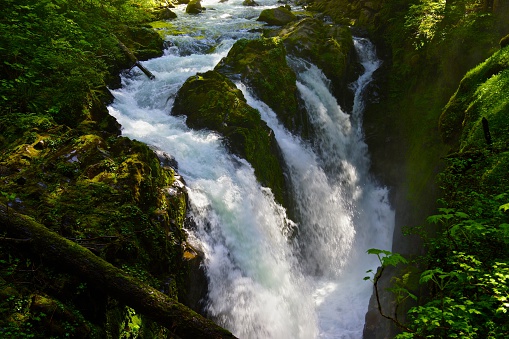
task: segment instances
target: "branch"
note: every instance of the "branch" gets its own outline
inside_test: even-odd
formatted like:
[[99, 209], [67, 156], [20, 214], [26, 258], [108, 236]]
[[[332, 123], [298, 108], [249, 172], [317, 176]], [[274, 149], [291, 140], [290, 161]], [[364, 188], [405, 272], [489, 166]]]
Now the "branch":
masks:
[[81, 246], [66, 239], [25, 215], [19, 214], [10, 209], [8, 214], [6, 205], [0, 204], [0, 231], [4, 232], [11, 237], [28, 238], [32, 240], [26, 243], [32, 250], [53, 263], [57, 269], [63, 269], [79, 277], [91, 285], [103, 290], [119, 301], [133, 308], [138, 312], [151, 318], [181, 338], [235, 338], [231, 333], [164, 294], [130, 276], [120, 269], [112, 265]]
[[382, 265], [380, 271], [375, 274], [373, 281], [378, 310], [380, 315], [385, 318], [391, 321], [400, 328], [406, 331], [411, 333], [415, 333], [416, 332], [403, 324], [397, 319], [397, 315], [395, 312], [395, 317], [392, 317], [385, 314], [382, 310], [379, 293], [378, 286], [378, 282], [381, 277], [385, 267], [383, 266]]

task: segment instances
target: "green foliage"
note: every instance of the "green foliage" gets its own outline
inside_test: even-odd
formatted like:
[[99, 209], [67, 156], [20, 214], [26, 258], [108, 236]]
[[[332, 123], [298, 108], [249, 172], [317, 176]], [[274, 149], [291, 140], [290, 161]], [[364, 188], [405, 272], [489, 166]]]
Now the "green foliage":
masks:
[[1, 114], [16, 113], [34, 113], [51, 115], [59, 122], [74, 125], [85, 117], [83, 109], [96, 99], [108, 80], [109, 72], [122, 57], [116, 41], [109, 32], [127, 24], [137, 24], [148, 19], [148, 15], [133, 6], [131, 0], [108, 1], [24, 0], [20, 1], [6, 0], [2, 2], [3, 19], [0, 23], [0, 100]]
[[[509, 229], [509, 217], [503, 213], [508, 207], [507, 203], [500, 205], [499, 201], [503, 200], [507, 201], [507, 194], [502, 194], [489, 199], [481, 219], [471, 220], [469, 215], [451, 208], [440, 208], [439, 214], [428, 217], [428, 222], [441, 225], [442, 235], [428, 239], [428, 253], [423, 263], [429, 268], [420, 273], [419, 284], [426, 285], [431, 295], [421, 297], [419, 304], [408, 311], [407, 323], [401, 326], [405, 330], [395, 338], [505, 338], [509, 332], [508, 314], [509, 306], [509, 238], [507, 237]], [[407, 260], [402, 260], [399, 255], [386, 251], [371, 249], [368, 253], [377, 255], [383, 268], [388, 265], [406, 264]], [[408, 297], [417, 298], [402, 284], [397, 281], [408, 277], [395, 278], [397, 283], [390, 290], [395, 294], [396, 300], [399, 304]]]
[[374, 249], [370, 249], [366, 252], [369, 254], [373, 254], [377, 256], [382, 266], [382, 267], [389, 266], [396, 266], [401, 263], [401, 264], [405, 264], [409, 262], [404, 258], [404, 257], [397, 253], [393, 253], [389, 251], [385, 250], [376, 249], [372, 248]]
[[468, 72], [462, 80], [456, 92], [444, 109], [440, 121], [442, 137], [446, 142], [460, 144], [460, 149], [465, 150], [474, 147], [483, 147], [485, 142], [481, 120], [484, 116], [488, 121], [495, 149], [505, 144], [508, 138], [505, 127], [508, 112], [509, 100], [505, 94], [509, 88], [509, 49], [505, 48], [494, 53], [491, 57]]
[[[507, 144], [507, 85], [508, 53], [507, 48], [501, 50], [467, 74], [442, 114], [441, 125], [446, 141], [457, 146], [445, 159], [446, 166], [438, 176], [443, 195], [440, 201], [445, 207], [439, 209], [439, 213], [428, 217], [427, 222], [439, 226], [439, 233], [434, 237], [424, 237], [428, 251], [426, 255], [414, 260], [427, 268], [420, 274], [420, 283], [426, 286], [430, 293], [421, 297], [418, 305], [409, 310], [405, 331], [396, 338], [505, 338], [509, 333], [508, 301], [509, 295], [508, 281], [509, 277], [509, 218], [507, 169], [509, 164]], [[493, 144], [486, 145], [481, 120], [484, 116], [488, 118]], [[401, 287], [397, 285], [394, 290], [397, 302], [401, 300]], [[451, 142], [456, 137], [457, 143]]]
[[424, 46], [425, 43], [433, 39], [439, 29], [439, 25], [444, 18], [445, 14], [446, 0], [430, 1], [422, 0], [417, 4], [411, 5], [406, 18], [406, 26], [410, 31], [414, 32], [414, 44], [416, 48], [420, 48]]

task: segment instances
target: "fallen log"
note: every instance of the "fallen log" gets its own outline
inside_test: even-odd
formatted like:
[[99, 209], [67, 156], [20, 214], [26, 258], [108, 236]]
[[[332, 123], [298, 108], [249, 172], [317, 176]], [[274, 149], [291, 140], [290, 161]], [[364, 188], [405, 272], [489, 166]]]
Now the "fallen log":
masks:
[[126, 46], [117, 38], [115, 37], [117, 40], [118, 45], [122, 51], [126, 54], [133, 64], [134, 65], [130, 68], [132, 69], [133, 67], [137, 67], [148, 77], [152, 80], [154, 80], [155, 76], [146, 68], [142, 65], [131, 50]]
[[97, 256], [85, 248], [61, 236], [25, 215], [17, 213], [0, 203], [0, 231], [5, 236], [14, 238], [31, 239], [23, 244], [33, 251], [54, 264], [56, 268], [75, 275], [87, 283], [105, 291], [109, 295], [140, 313], [149, 317], [172, 332], [180, 338], [235, 338], [232, 334], [211, 321], [198, 314], [182, 304], [177, 302], [166, 295], [130, 276], [123, 271]]
[[137, 66], [144, 74], [152, 80], [156, 79], [155, 78], [155, 76], [147, 69], [138, 61], [136, 61], [133, 67]]

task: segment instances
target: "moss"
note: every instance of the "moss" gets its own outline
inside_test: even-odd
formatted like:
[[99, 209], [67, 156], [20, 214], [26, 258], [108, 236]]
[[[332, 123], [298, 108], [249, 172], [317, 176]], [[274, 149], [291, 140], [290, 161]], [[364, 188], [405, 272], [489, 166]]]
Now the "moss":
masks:
[[302, 58], [311, 62], [321, 69], [325, 75], [331, 82], [333, 92], [343, 108], [348, 109], [353, 103], [353, 96], [350, 95], [351, 91], [348, 88], [349, 83], [355, 79], [355, 74], [356, 70], [354, 61], [355, 55], [352, 35], [349, 28], [345, 26], [324, 23], [323, 21], [315, 18], [306, 18], [292, 24], [288, 25], [276, 34], [282, 39], [287, 50], [293, 55]]
[[[504, 48], [467, 73], [461, 82], [458, 89], [445, 108], [441, 116], [441, 123], [442, 135], [452, 145], [454, 153], [447, 160], [448, 166], [441, 177], [442, 185], [446, 188], [445, 193], [450, 204], [457, 206], [468, 206], [469, 202], [472, 206], [478, 199], [477, 195], [469, 195], [464, 192], [476, 192], [486, 195], [496, 195], [506, 191], [509, 183], [506, 173], [509, 163], [508, 149], [509, 135], [507, 125], [509, 117], [509, 99], [507, 95], [509, 88], [509, 48]], [[492, 144], [487, 143], [482, 121], [483, 118], [487, 120]], [[454, 135], [453, 139], [446, 138]]]
[[[250, 162], [255, 170], [255, 175], [261, 184], [271, 188], [278, 202], [283, 203], [284, 199], [285, 185], [282, 167], [281, 155], [275, 139], [272, 132], [261, 119], [259, 112], [248, 105], [243, 95], [228, 78], [216, 71], [208, 71], [189, 78], [179, 90], [171, 114], [187, 116], [187, 123], [189, 127], [200, 129], [207, 128], [218, 132], [225, 137], [227, 146], [234, 153]], [[241, 44], [247, 44], [247, 41], [241, 41]]]
[[147, 27], [133, 26], [132, 27], [124, 26], [115, 34], [135, 55], [140, 60], [145, 60], [151, 58], [157, 57], [162, 55], [163, 47], [163, 40], [157, 32]]
[[149, 23], [151, 24], [149, 25], [160, 35], [163, 40], [166, 36], [171, 35], [171, 36], [178, 35], [182, 35], [186, 33], [186, 32], [177, 29], [174, 24], [168, 21], [157, 21]]
[[256, 20], [265, 22], [270, 25], [274, 25], [283, 26], [293, 21], [297, 20], [297, 18], [290, 10], [289, 4], [287, 7], [283, 6], [276, 8], [270, 9], [266, 9], [261, 12], [259, 18]]
[[505, 111], [507, 103], [502, 93], [507, 89], [507, 69], [509, 66], [509, 49], [505, 48], [496, 53], [490, 58], [467, 73], [461, 82], [456, 92], [444, 109], [440, 118], [440, 127], [443, 140], [452, 145], [457, 145], [465, 137], [461, 137], [463, 129], [466, 127], [470, 134], [476, 131], [470, 131], [470, 125], [473, 124], [479, 125], [480, 119], [489, 112], [494, 111]]
[[[11, 208], [33, 216], [48, 227], [139, 277], [159, 289], [171, 276], [169, 272], [178, 272], [186, 267], [181, 261], [182, 253], [181, 243], [186, 240], [182, 226], [186, 210], [185, 192], [181, 186], [174, 186], [175, 178], [173, 170], [169, 168], [162, 168], [159, 160], [152, 150], [142, 143], [109, 134], [90, 134], [91, 129], [82, 129], [86, 134], [56, 124], [48, 117], [12, 115], [2, 118], [7, 123], [0, 126], [4, 136], [0, 158], [0, 191], [7, 192], [15, 197], [11, 202]], [[43, 291], [54, 296], [55, 300], [59, 300], [77, 285], [67, 283], [72, 280], [71, 275], [65, 275], [59, 280], [53, 278], [41, 268], [36, 278], [39, 282], [54, 281], [55, 284], [47, 284]], [[75, 297], [72, 302], [90, 319], [99, 316], [105, 310], [97, 295], [88, 295], [88, 306]], [[89, 307], [94, 307], [96, 315], [86, 312]], [[176, 193], [170, 196], [166, 193], [170, 188]], [[62, 282], [62, 287], [55, 287], [57, 280]], [[16, 275], [13, 279], [26, 279]], [[1, 277], [12, 279], [2, 273]], [[13, 255], [13, 249], [8, 252]]]
[[[9, 204], [9, 210], [22, 212], [78, 244], [142, 277], [156, 288], [162, 288], [173, 272], [183, 271], [181, 243], [186, 240], [182, 227], [187, 206], [183, 187], [174, 187], [174, 172], [168, 168], [162, 168], [153, 151], [141, 143], [117, 136], [120, 132], [118, 124], [105, 107], [113, 99], [105, 86], [123, 69], [133, 65], [117, 44], [120, 39], [140, 60], [162, 55], [163, 40], [152, 28], [139, 25], [141, 21], [149, 19], [148, 11], [125, 4], [114, 8], [100, 3], [82, 8], [69, 2], [68, 11], [60, 11], [52, 7], [34, 6], [33, 25], [20, 28], [12, 21], [18, 42], [25, 41], [29, 35], [35, 47], [48, 45], [46, 40], [56, 32], [66, 37], [65, 42], [46, 49], [28, 48], [23, 59], [16, 61], [16, 66], [25, 69], [33, 86], [24, 88], [21, 81], [4, 94], [3, 101], [10, 103], [0, 116], [0, 180], [1, 202]], [[33, 323], [38, 312], [27, 310], [12, 312], [34, 296], [45, 298], [44, 307], [52, 307], [58, 303], [63, 304], [66, 310], [75, 310], [86, 318], [78, 323], [91, 327], [88, 335], [78, 331], [52, 335], [99, 338], [106, 337], [104, 320], [108, 297], [100, 291], [85, 287], [70, 273], [54, 273], [37, 254], [27, 254], [26, 247], [3, 241], [0, 245], [0, 291], [4, 290], [1, 282], [17, 288], [16, 300], [3, 304], [0, 299], [0, 336], [4, 335], [4, 316], [16, 313], [27, 322], [19, 323], [12, 329], [19, 330], [13, 337], [31, 336], [50, 337], [51, 324]], [[5, 63], [4, 71], [14, 76], [12, 63]], [[174, 196], [167, 196], [166, 191], [171, 188], [178, 193]], [[49, 27], [40, 34], [33, 27]], [[47, 71], [55, 65], [59, 72]], [[9, 18], [15, 18], [18, 14], [15, 10]]]
[[229, 76], [234, 77], [240, 75], [241, 79], [254, 91], [255, 95], [271, 107], [278, 116], [281, 122], [290, 130], [295, 132], [308, 128], [300, 115], [297, 98], [296, 75], [286, 62], [286, 51], [284, 46], [278, 38], [268, 38], [264, 39], [250, 40], [243, 39], [236, 42], [226, 57], [216, 66], [215, 70]]

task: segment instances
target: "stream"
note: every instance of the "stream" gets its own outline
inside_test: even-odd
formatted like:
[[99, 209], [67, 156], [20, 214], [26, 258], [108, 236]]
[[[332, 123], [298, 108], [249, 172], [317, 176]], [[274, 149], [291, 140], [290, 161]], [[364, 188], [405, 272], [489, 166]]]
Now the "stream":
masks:
[[269, 107], [257, 99], [243, 83], [236, 82], [251, 106], [259, 110], [263, 119], [273, 131], [283, 153], [292, 184], [292, 193], [299, 223], [289, 219], [284, 208], [277, 204], [270, 190], [258, 184], [250, 163], [229, 153], [219, 134], [207, 130], [196, 131], [186, 127], [185, 118], [170, 115], [175, 96], [188, 77], [214, 68], [239, 38], [258, 38], [257, 29], [263, 26], [256, 20], [263, 9], [280, 6], [275, 0], [259, 0], [260, 7], [242, 6], [242, 0], [230, 0], [221, 4], [216, 0], [204, 0], [201, 5], [208, 9], [200, 15], [185, 14], [185, 5], [178, 5], [174, 10], [178, 17], [173, 23], [176, 31], [188, 33], [167, 36], [168, 45], [163, 56], [142, 63], [156, 76], [153, 81], [136, 69], [122, 75], [122, 88], [112, 91], [115, 99], [108, 110], [122, 126], [122, 135], [144, 142], [157, 150], [170, 154], [178, 161], [178, 172], [185, 180], [189, 196], [190, 212], [197, 226], [188, 230], [189, 240], [205, 254], [204, 264], [209, 284], [205, 307], [208, 316], [240, 338], [361, 338], [372, 285], [363, 279], [368, 269], [377, 270], [378, 258], [365, 254], [369, 248], [391, 249], [394, 213], [389, 204], [387, 189], [376, 184], [369, 175], [369, 156], [362, 129], [363, 93], [380, 64], [373, 45], [367, 39], [355, 38], [355, 46], [365, 72], [351, 86], [355, 96], [352, 113], [343, 111], [329, 90], [329, 82], [317, 67], [303, 60], [290, 56], [286, 59], [297, 75], [297, 85], [316, 133], [313, 142], [307, 142], [286, 130]]

